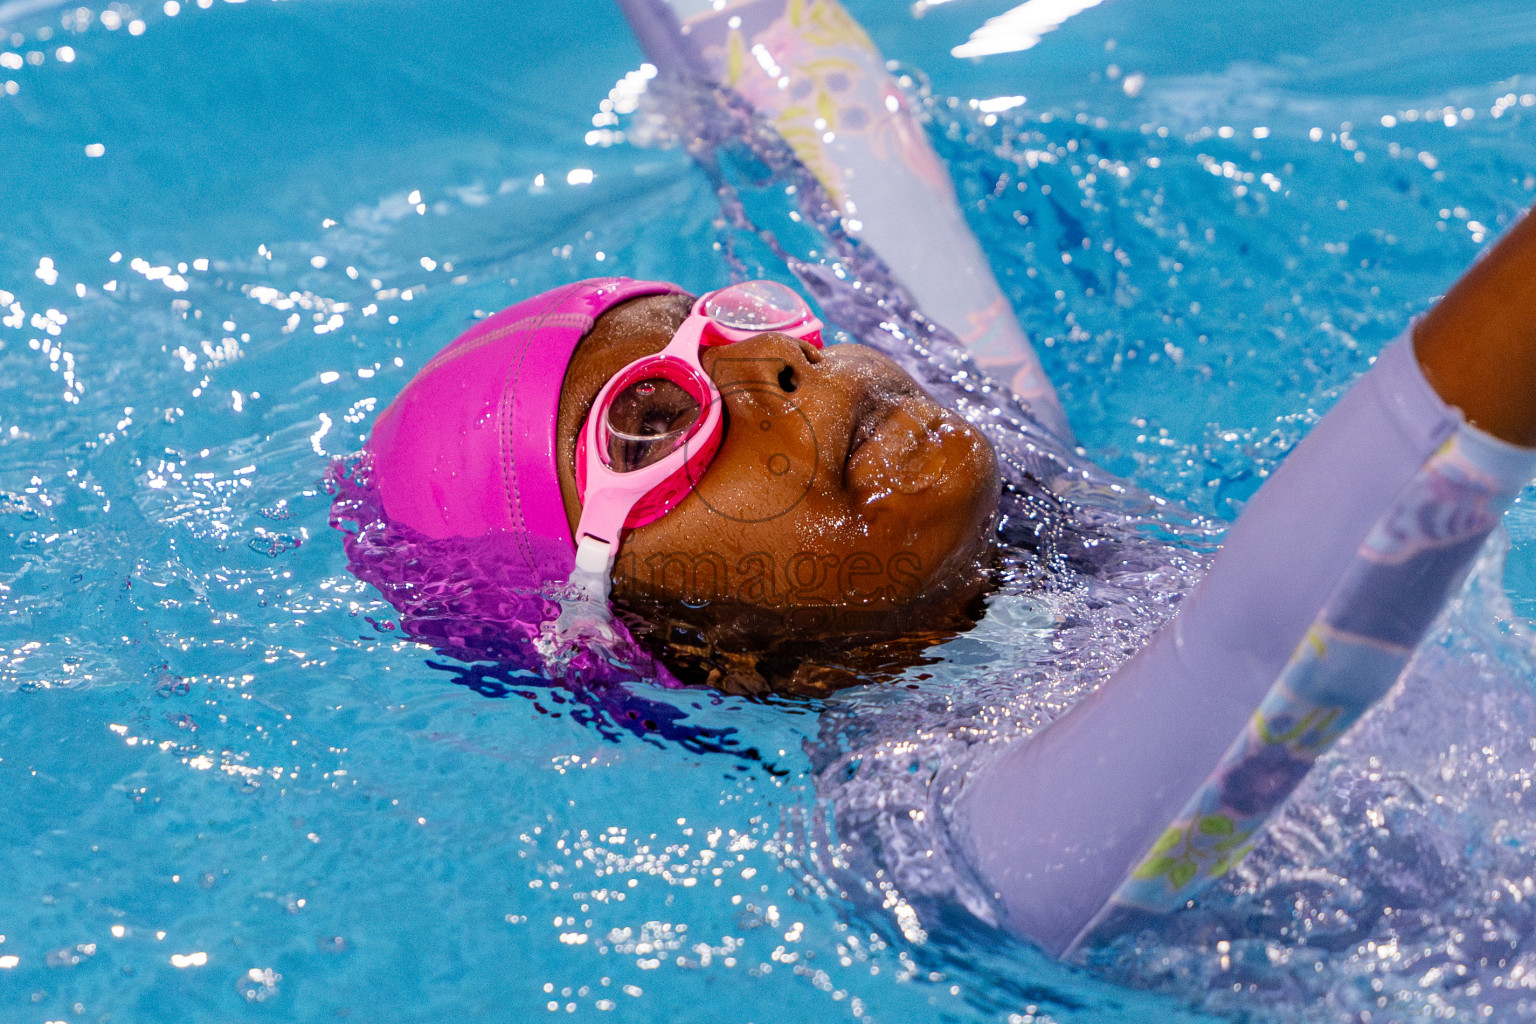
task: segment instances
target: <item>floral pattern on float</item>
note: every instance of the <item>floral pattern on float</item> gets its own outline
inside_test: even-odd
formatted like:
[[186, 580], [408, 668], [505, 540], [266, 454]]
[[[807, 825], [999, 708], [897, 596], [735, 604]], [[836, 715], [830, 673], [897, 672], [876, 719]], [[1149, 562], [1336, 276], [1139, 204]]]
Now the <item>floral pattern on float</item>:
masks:
[[[1313, 765], [1396, 682], [1445, 597], [1461, 584], [1478, 550], [1529, 475], [1536, 453], [1521, 453], [1465, 425], [1448, 438], [1418, 471], [1369, 533], [1323, 609], [1240, 736], [1180, 814], [1157, 839], [1083, 935], [1129, 911], [1165, 913], [1183, 906], [1242, 859], [1265, 820], [1283, 804]], [[1354, 613], [1362, 602], [1397, 607], [1404, 605], [1403, 579], [1416, 563], [1442, 562], [1449, 556], [1459, 560], [1459, 571], [1442, 575], [1442, 584], [1406, 594], [1415, 636], [1404, 637], [1400, 617], [1388, 636], [1372, 636], [1340, 627], [1360, 620]]]
[[909, 294], [931, 324], [942, 327], [963, 342], [984, 374], [1025, 401], [1038, 420], [1064, 441], [1073, 433], [1052, 386], [959, 209], [949, 174], [930, 146], [924, 126], [868, 36], [836, 0], [617, 0], [660, 64], [699, 77], [737, 96], [780, 137], [817, 184], [817, 214], [835, 210], [848, 237], [878, 255], [894, 281]]
[[771, 119], [775, 128], [848, 217], [857, 219], [857, 211], [849, 206], [844, 163], [830, 149], [842, 136], [856, 136], [882, 161], [897, 160], [928, 189], [946, 197], [950, 186], [947, 174], [932, 151], [904, 96], [887, 75], [876, 47], [858, 24], [839, 4], [817, 0], [788, 0], [782, 14], [749, 40], [740, 26], [729, 30], [722, 55], [717, 48], [705, 52], [712, 65], [725, 67], [725, 83]]
[[1440, 547], [1489, 532], [1498, 524], [1504, 508], [1496, 502], [1500, 495], [1486, 473], [1467, 457], [1454, 434], [1431, 459], [1432, 472], [1420, 472], [1409, 485], [1409, 490], [1372, 533], [1361, 550], [1361, 557], [1387, 564], [1401, 564], [1430, 549]]

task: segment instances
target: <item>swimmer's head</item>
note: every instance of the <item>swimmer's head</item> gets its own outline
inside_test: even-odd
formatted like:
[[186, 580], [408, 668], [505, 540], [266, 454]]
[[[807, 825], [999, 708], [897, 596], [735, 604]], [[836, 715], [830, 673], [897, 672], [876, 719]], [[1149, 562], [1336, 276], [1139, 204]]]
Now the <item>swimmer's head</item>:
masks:
[[[978, 432], [932, 399], [896, 364], [864, 345], [835, 345], [824, 350], [785, 334], [767, 333], [702, 351], [699, 362], [719, 390], [726, 425], [718, 451], [683, 499], [663, 516], [624, 534], [612, 574], [615, 598], [634, 612], [656, 612], [673, 646], [747, 650], [798, 640], [886, 636], [954, 627], [985, 588], [1000, 481], [995, 455]], [[547, 576], [569, 569], [582, 508], [576, 468], [577, 438], [600, 390], [623, 366], [666, 347], [694, 304], [672, 286], [609, 280], [548, 293], [484, 322], [430, 363], [379, 421], [369, 446], [387, 513], [432, 536], [468, 536], [499, 531], [527, 538], [528, 559]]]

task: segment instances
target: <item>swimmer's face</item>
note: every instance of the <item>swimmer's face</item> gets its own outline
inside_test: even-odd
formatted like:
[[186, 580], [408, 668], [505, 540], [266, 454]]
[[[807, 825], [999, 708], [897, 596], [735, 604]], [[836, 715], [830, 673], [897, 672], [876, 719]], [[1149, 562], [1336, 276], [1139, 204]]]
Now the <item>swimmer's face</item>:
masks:
[[[862, 345], [838, 345], [822, 350], [778, 333], [704, 350], [700, 361], [722, 393], [727, 423], [720, 449], [694, 491], [666, 516], [626, 534], [614, 571], [615, 594], [621, 598], [749, 607], [792, 613], [839, 610], [887, 626], [892, 612], [968, 601], [983, 588], [999, 494], [999, 468], [988, 442], [956, 414], [937, 404], [891, 360]], [[578, 347], [563, 382], [558, 429], [563, 499], [573, 531], [580, 516], [573, 460], [577, 435], [601, 386], [626, 363], [663, 349], [688, 314], [692, 301], [679, 295], [636, 299], [607, 312]]]

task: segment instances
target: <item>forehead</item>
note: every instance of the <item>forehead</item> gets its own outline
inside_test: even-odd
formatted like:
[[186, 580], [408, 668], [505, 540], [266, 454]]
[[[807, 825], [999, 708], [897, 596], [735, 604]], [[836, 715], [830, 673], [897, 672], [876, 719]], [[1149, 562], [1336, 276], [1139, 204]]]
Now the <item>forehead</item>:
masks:
[[605, 312], [578, 345], [566, 370], [560, 401], [559, 424], [562, 452], [573, 451], [576, 429], [606, 381], [628, 363], [663, 349], [688, 315], [694, 300], [689, 295], [671, 294], [637, 298], [621, 304]]
[[600, 376], [598, 387], [626, 363], [663, 349], [689, 313], [693, 299], [684, 295], [644, 296], [621, 304], [605, 312], [579, 344], [569, 364], [564, 387], [568, 393], [574, 386], [579, 391], [595, 376]]
[[665, 294], [639, 297], [620, 304], [602, 314], [578, 347], [578, 353], [596, 354], [600, 350], [631, 345], [646, 345], [657, 339], [668, 340], [688, 316], [695, 300], [687, 294]]

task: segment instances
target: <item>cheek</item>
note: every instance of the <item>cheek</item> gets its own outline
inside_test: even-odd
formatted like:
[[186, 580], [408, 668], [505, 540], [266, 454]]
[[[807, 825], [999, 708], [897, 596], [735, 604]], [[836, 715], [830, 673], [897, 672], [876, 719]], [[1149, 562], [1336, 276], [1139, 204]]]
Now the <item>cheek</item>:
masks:
[[715, 459], [696, 486], [693, 496], [708, 512], [726, 522], [750, 528], [761, 527], [793, 515], [802, 508], [828, 470], [824, 449], [809, 418], [785, 396], [766, 392], [752, 397], [749, 409], [734, 408], [729, 430]]
[[867, 604], [884, 600], [896, 572], [903, 587], [898, 596], [919, 590], [912, 568], [921, 566], [923, 559], [909, 552], [885, 573], [886, 553], [870, 554], [868, 541], [850, 542], [835, 524], [845, 517], [818, 511], [814, 499], [803, 503], [787, 516], [751, 524], [724, 518], [692, 496], [666, 517], [628, 535], [613, 571], [617, 594], [631, 600], [680, 600], [696, 606], [722, 603], [775, 608], [822, 608], [849, 602]]
[[745, 554], [741, 547], [742, 538], [732, 522], [722, 521], [690, 496], [664, 517], [627, 534], [615, 563], [613, 577], [617, 591], [629, 598], [704, 600], [718, 599], [718, 587], [727, 572]]
[[657, 575], [657, 566], [680, 558], [717, 560], [723, 565], [734, 567], [744, 559], [764, 552], [777, 556], [806, 548], [805, 535], [825, 539], [829, 531], [824, 528], [807, 531], [801, 529], [815, 503], [813, 498], [790, 502], [785, 510], [774, 513], [770, 501], [763, 500], [756, 483], [748, 479], [737, 483], [749, 493], [737, 502], [732, 502], [737, 490], [728, 482], [716, 482], [708, 497], [697, 489], [667, 515], [626, 535], [615, 570], [615, 579], [627, 578], [641, 583]]

